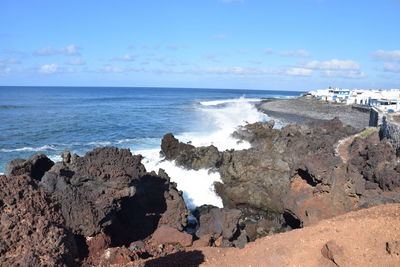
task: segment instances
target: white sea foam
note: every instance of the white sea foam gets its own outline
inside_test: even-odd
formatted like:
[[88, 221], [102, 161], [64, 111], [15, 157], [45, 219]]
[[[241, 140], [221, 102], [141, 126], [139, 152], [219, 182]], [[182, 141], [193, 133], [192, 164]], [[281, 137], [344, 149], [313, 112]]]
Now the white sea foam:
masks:
[[25, 147], [13, 149], [0, 149], [0, 152], [20, 152], [24, 151], [27, 152], [36, 152], [50, 150], [56, 150], [56, 148], [54, 146], [50, 145], [43, 145], [45, 146], [37, 147]]
[[177, 137], [182, 141], [186, 142], [190, 142], [195, 146], [203, 146], [212, 145], [216, 146], [219, 150], [223, 151], [227, 149], [246, 149], [250, 147], [250, 144], [246, 142], [240, 142], [236, 139], [232, 138], [231, 134], [235, 131], [238, 126], [268, 119], [267, 115], [260, 113], [252, 103], [255, 99], [249, 99], [242, 97], [230, 102], [226, 105], [220, 108], [201, 107], [198, 109], [199, 113], [199, 123], [203, 124], [203, 128], [208, 129], [207, 131], [199, 133], [185, 133]]
[[96, 146], [105, 146], [113, 144], [109, 141], [94, 141], [96, 142], [91, 142], [87, 143], [87, 145]]
[[135, 154], [141, 154], [144, 158], [142, 162], [146, 167], [147, 171], [157, 171], [162, 167], [170, 177], [172, 181], [177, 183], [178, 189], [183, 191], [183, 197], [188, 208], [193, 209], [204, 204], [210, 204], [218, 207], [222, 207], [222, 200], [215, 193], [213, 187], [213, 183], [217, 181], [221, 181], [219, 173], [211, 173], [206, 169], [202, 169], [197, 171], [193, 170], [187, 170], [179, 167], [172, 161], [161, 160], [159, 153], [160, 149], [150, 149], [148, 150], [134, 151]]
[[228, 99], [224, 100], [220, 100], [206, 101], [200, 102], [201, 105], [206, 106], [215, 106], [229, 103], [233, 103], [242, 102], [243, 98], [244, 100], [245, 98], [246, 102], [258, 102], [262, 100], [261, 98], [248, 98], [240, 97], [242, 98]]
[[[205, 146], [213, 144], [221, 151], [228, 149], [242, 149], [249, 148], [250, 144], [246, 142], [239, 142], [231, 136], [234, 130], [240, 125], [264, 120], [268, 118], [265, 114], [259, 112], [252, 103], [256, 99], [247, 99], [243, 97], [233, 101], [225, 102], [225, 105], [216, 108], [211, 105], [204, 105], [197, 109], [199, 119], [197, 128], [206, 130], [195, 132], [188, 132], [177, 136], [180, 141], [189, 142], [196, 146]], [[205, 168], [197, 171], [184, 169], [179, 167], [172, 161], [167, 161], [160, 157], [159, 148], [138, 151], [133, 149], [135, 154], [141, 154], [144, 158], [142, 161], [148, 171], [153, 170], [157, 172], [159, 168], [164, 169], [171, 178], [171, 181], [176, 182], [179, 190], [182, 190], [184, 199], [189, 209], [193, 209], [204, 204], [209, 204], [219, 207], [223, 206], [221, 198], [214, 193], [214, 182], [221, 182], [220, 174], [217, 172], [211, 172]]]
[[62, 161], [62, 159], [61, 155], [49, 155], [48, 158], [54, 162], [58, 162]]

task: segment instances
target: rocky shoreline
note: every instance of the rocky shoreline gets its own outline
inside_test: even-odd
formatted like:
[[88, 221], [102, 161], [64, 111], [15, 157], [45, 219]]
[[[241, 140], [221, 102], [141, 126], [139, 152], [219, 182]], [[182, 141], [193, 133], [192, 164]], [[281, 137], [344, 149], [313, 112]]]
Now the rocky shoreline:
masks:
[[330, 120], [336, 117], [340, 119], [344, 123], [358, 129], [361, 129], [369, 125], [369, 113], [360, 111], [360, 109], [355, 109], [348, 105], [324, 102], [318, 100], [301, 97], [295, 98], [276, 98], [266, 99], [257, 105], [257, 108], [272, 118], [277, 119], [285, 123], [292, 123], [303, 124], [309, 120]]
[[[10, 266], [196, 266], [209, 261], [208, 266], [222, 265], [210, 259], [217, 254], [216, 249], [233, 247], [258, 250], [253, 244], [264, 246], [263, 241], [248, 243], [273, 234], [310, 226], [330, 218], [354, 211], [388, 203], [400, 203], [400, 160], [389, 141], [379, 139], [378, 131], [369, 129], [362, 130], [343, 124], [338, 118], [330, 120], [314, 120], [301, 125], [291, 124], [275, 130], [273, 121], [249, 124], [238, 129], [232, 136], [252, 144], [251, 149], [219, 151], [215, 146], [197, 147], [180, 142], [171, 134], [165, 135], [160, 148], [166, 160], [174, 160], [179, 166], [195, 170], [206, 168], [220, 173], [223, 182], [214, 184], [216, 193], [223, 199], [224, 209], [203, 204], [194, 211], [189, 211], [176, 184], [171, 182], [167, 173], [161, 169], [157, 173], [146, 171], [140, 155], [132, 155], [129, 150], [109, 147], [95, 149], [82, 157], [65, 152], [62, 157], [64, 161], [55, 163], [42, 154], [25, 160], [15, 159], [8, 164], [5, 175], [0, 176], [0, 264]], [[400, 225], [394, 218], [392, 227], [385, 226], [395, 240], [384, 240], [390, 243], [391, 249], [374, 251], [385, 261], [400, 262], [400, 242], [398, 232]], [[320, 256], [328, 263], [339, 265], [332, 255], [352, 256], [346, 246], [336, 247], [335, 236], [332, 232], [320, 245], [326, 247]], [[296, 263], [296, 257], [286, 253], [282, 259], [274, 264], [273, 253], [267, 261], [272, 266], [292, 265]], [[368, 265], [369, 256], [354, 254], [359, 262]], [[290, 246], [290, 235], [280, 247]], [[400, 205], [394, 204], [390, 209], [399, 211]], [[338, 231], [337, 236], [338, 243], [343, 234]], [[261, 261], [251, 266], [265, 266]], [[379, 217], [379, 209], [375, 209], [375, 217]], [[196, 221], [188, 220], [189, 213]], [[372, 231], [365, 240], [372, 238]], [[330, 237], [334, 241], [325, 244]]]

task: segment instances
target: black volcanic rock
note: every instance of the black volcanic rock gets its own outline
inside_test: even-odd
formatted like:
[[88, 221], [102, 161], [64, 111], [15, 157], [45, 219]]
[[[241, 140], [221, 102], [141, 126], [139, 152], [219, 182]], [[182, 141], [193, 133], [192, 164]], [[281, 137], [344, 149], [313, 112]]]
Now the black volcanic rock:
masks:
[[[311, 121], [302, 126], [290, 124], [279, 130], [273, 129], [273, 123], [260, 122], [240, 127], [232, 136], [252, 143], [252, 148], [243, 150], [231, 150], [220, 153], [221, 156], [214, 165], [221, 174], [222, 183], [215, 183], [215, 190], [222, 199], [225, 208], [238, 209], [242, 212], [240, 222], [250, 240], [272, 233], [300, 227], [353, 210], [375, 205], [400, 201], [400, 169], [395, 151], [386, 140], [379, 141], [376, 133], [362, 139], [356, 135], [358, 131], [352, 127], [343, 125], [341, 121], [336, 118], [328, 121]], [[185, 159], [181, 165], [195, 169], [190, 163], [199, 160], [194, 151], [201, 148], [192, 148], [174, 155], [177, 162], [181, 157]]]
[[191, 150], [195, 148], [194, 146], [180, 142], [171, 133], [167, 133], [162, 139], [161, 148], [161, 150], [167, 160], [171, 160], [176, 159], [177, 156], [181, 153], [185, 151]]
[[[112, 147], [94, 149], [83, 157], [76, 156], [66, 157], [64, 161], [55, 164], [44, 176], [41, 183], [44, 189], [57, 201], [61, 204], [61, 210], [67, 225], [75, 234], [86, 236], [92, 236], [108, 229], [115, 229], [117, 224], [122, 228], [118, 230], [123, 233], [125, 229], [136, 228], [136, 232], [141, 231], [149, 236], [156, 228], [165, 211], [172, 215], [163, 221], [167, 224], [182, 229], [186, 222], [186, 208], [182, 198], [177, 191], [174, 185], [170, 183], [168, 177], [162, 172], [163, 176], [159, 176], [154, 173], [147, 173], [141, 161], [141, 155], [133, 156], [129, 150]], [[180, 204], [168, 203], [168, 198], [172, 198]], [[172, 209], [179, 208], [179, 214], [172, 212], [168, 208]], [[140, 238], [136, 236], [128, 238]], [[174, 214], [177, 218], [172, 218]]]
[[9, 162], [6, 167], [5, 172], [5, 176], [9, 177], [21, 175], [27, 175], [39, 181], [47, 170], [48, 171], [54, 164], [49, 158], [42, 154], [38, 154], [28, 159], [15, 159]]
[[163, 137], [161, 146], [162, 152], [167, 160], [175, 160], [176, 164], [184, 168], [198, 170], [202, 168], [208, 169], [219, 165], [222, 159], [222, 153], [213, 145], [201, 147], [195, 147], [191, 145], [180, 142], [171, 134], [167, 134]]

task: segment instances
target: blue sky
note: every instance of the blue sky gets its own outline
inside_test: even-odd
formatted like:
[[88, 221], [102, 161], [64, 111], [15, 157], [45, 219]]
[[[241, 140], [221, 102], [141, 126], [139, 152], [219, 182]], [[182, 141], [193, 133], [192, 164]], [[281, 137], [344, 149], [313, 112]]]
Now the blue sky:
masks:
[[281, 0], [277, 1], [255, 0], [116, 0], [112, 1], [40, 0], [0, 0], [0, 85], [125, 86], [192, 87], [293, 90], [309, 90], [331, 86], [351, 88], [400, 88], [400, 0]]

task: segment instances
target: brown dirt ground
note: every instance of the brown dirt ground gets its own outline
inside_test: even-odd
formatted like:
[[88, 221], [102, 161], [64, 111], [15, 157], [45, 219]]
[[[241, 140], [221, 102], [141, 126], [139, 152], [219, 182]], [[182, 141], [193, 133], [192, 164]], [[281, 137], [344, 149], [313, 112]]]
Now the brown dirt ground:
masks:
[[250, 267], [263, 266], [382, 266], [400, 266], [400, 243], [391, 255], [388, 251], [387, 246], [400, 240], [400, 204], [388, 204], [345, 214], [329, 220], [325, 220], [311, 226], [276, 235], [269, 236], [248, 244], [244, 249], [228, 248], [202, 248], [196, 250], [203, 254], [204, 260], [202, 264], [190, 266], [246, 266]]

